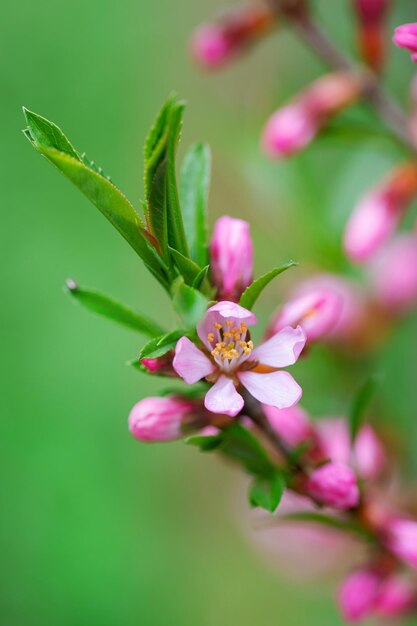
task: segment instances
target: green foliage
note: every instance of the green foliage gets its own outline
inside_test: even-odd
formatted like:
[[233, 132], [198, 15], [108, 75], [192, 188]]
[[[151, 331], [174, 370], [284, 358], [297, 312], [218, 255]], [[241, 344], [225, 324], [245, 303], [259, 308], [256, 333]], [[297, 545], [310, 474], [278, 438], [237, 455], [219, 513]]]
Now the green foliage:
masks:
[[162, 356], [174, 348], [178, 340], [183, 336], [187, 336], [187, 331], [183, 329], [177, 329], [152, 339], [144, 345], [139, 355], [139, 360], [146, 358], [156, 358]]
[[64, 135], [54, 124], [35, 114], [24, 109], [28, 127], [25, 134], [31, 142], [34, 148], [59, 169], [103, 214], [128, 242], [137, 253], [154, 276], [167, 288], [169, 283], [167, 273], [167, 268], [150, 241], [140, 217], [132, 205], [117, 187], [97, 171], [83, 162]]
[[366, 412], [377, 387], [378, 383], [378, 378], [374, 376], [366, 381], [360, 389], [354, 400], [349, 416], [350, 434], [352, 443], [354, 442], [366, 416]]
[[172, 303], [182, 322], [187, 328], [195, 328], [198, 323], [201, 319], [206, 311], [208, 306], [208, 300], [201, 292], [185, 284], [183, 277], [178, 277], [171, 286], [171, 292]]
[[163, 333], [163, 329], [153, 322], [140, 314], [131, 310], [126, 306], [99, 292], [81, 287], [73, 280], [69, 279], [66, 284], [67, 291], [74, 300], [89, 311], [105, 317], [134, 330], [150, 337], [154, 337], [159, 336]]
[[284, 477], [281, 473], [277, 473], [270, 478], [256, 478], [251, 486], [249, 494], [249, 501], [252, 507], [260, 507], [273, 513], [277, 508], [280, 502], [284, 492], [286, 484]]
[[197, 143], [190, 148], [186, 154], [182, 164], [180, 176], [180, 197], [185, 230], [191, 257], [197, 265], [204, 266], [208, 263], [207, 234], [207, 206], [210, 180], [211, 158], [209, 146], [202, 143]]
[[275, 268], [252, 282], [243, 293], [240, 299], [240, 305], [247, 309], [251, 310], [265, 287], [271, 282], [273, 278], [274, 278], [288, 269], [297, 265], [295, 261], [290, 261], [282, 266]]

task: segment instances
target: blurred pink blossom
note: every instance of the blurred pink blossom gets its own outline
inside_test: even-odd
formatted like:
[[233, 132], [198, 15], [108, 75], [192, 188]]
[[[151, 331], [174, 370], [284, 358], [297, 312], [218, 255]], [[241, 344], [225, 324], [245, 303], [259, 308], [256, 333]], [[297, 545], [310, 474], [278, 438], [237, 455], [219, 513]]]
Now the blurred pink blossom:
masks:
[[352, 469], [348, 466], [342, 463], [336, 462], [329, 462], [314, 470], [310, 475], [307, 484], [308, 493], [316, 500], [325, 505], [339, 510], [347, 510], [355, 507], [359, 504], [360, 494], [355, 475]]
[[281, 437], [285, 444], [292, 448], [297, 446], [314, 438], [314, 430], [311, 424], [307, 413], [298, 405], [284, 409], [279, 409], [270, 406], [264, 405], [263, 410], [270, 424], [278, 435]]
[[372, 570], [362, 569], [364, 570], [357, 570], [350, 574], [343, 582], [339, 590], [339, 605], [344, 618], [348, 621], [353, 623], [362, 621], [373, 613], [375, 608], [381, 583], [381, 578], [379, 574]]
[[404, 313], [417, 303], [417, 234], [400, 234], [389, 243], [376, 260], [372, 272], [373, 286], [376, 298], [381, 305], [393, 313]]
[[395, 30], [393, 37], [393, 42], [399, 47], [407, 49], [411, 52], [411, 59], [415, 62], [417, 62], [417, 23], [409, 23], [398, 26]]
[[390, 520], [390, 521], [386, 528], [387, 536], [387, 545], [392, 552], [399, 558], [412, 567], [417, 569], [417, 521], [405, 518], [396, 517]]

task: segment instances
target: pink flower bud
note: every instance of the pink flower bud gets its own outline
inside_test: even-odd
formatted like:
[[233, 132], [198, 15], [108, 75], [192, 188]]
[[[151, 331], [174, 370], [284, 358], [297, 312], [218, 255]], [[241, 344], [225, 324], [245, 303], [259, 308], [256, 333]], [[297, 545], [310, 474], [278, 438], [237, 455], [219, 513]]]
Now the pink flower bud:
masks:
[[178, 377], [172, 365], [174, 355], [175, 354], [171, 351], [166, 354], [160, 357], [154, 358], [145, 358], [140, 361], [141, 365], [145, 368], [149, 374], [166, 376], [171, 377]]
[[296, 447], [304, 442], [308, 441], [314, 437], [314, 432], [307, 413], [298, 405], [285, 409], [280, 409], [270, 406], [264, 405], [263, 410], [270, 424], [278, 435], [281, 437], [285, 444], [291, 447]]
[[417, 166], [413, 163], [406, 163], [396, 168], [389, 177], [365, 196], [356, 207], [348, 222], [344, 236], [344, 245], [346, 253], [353, 261], [362, 262], [370, 258], [387, 240], [391, 236], [408, 206], [417, 194]]
[[286, 326], [295, 326], [300, 325], [306, 334], [308, 342], [315, 341], [328, 334], [335, 326], [341, 315], [343, 304], [342, 299], [334, 290], [318, 288], [304, 295], [292, 299], [280, 309], [273, 319], [269, 331], [270, 335], [274, 334]]
[[383, 581], [376, 604], [376, 612], [379, 616], [386, 617], [399, 617], [408, 613], [411, 609], [415, 607], [416, 599], [416, 590], [409, 581], [402, 577], [398, 576], [392, 576]]
[[355, 507], [359, 504], [360, 494], [355, 475], [351, 468], [341, 463], [334, 462], [330, 462], [313, 471], [310, 476], [307, 483], [307, 487], [309, 494], [322, 504], [341, 510], [346, 510]]
[[408, 23], [397, 27], [394, 32], [393, 41], [398, 47], [408, 49], [411, 53], [411, 59], [415, 62], [417, 62], [417, 23]]
[[384, 60], [385, 54], [385, 45], [386, 41], [384, 24], [388, 8], [390, 4], [390, 0], [353, 0], [354, 9], [357, 15], [358, 23], [358, 34], [359, 46], [362, 58], [370, 67], [376, 71], [380, 70]]
[[404, 518], [395, 518], [388, 523], [387, 532], [387, 546], [396, 556], [412, 567], [417, 569], [417, 521]]
[[386, 456], [381, 443], [370, 425], [364, 425], [357, 434], [353, 449], [351, 443], [348, 425], [346, 420], [342, 418], [336, 419], [332, 418], [320, 420], [316, 426], [318, 438], [318, 442], [323, 458], [327, 458], [337, 462], [350, 465], [358, 474], [363, 479], [377, 479], [386, 466]]
[[190, 418], [195, 408], [193, 403], [176, 397], [149, 397], [142, 400], [135, 405], [131, 411], [128, 419], [130, 432], [138, 440], [149, 442], [157, 442], [174, 440], [182, 436], [182, 428]]
[[373, 272], [374, 291], [378, 302], [386, 309], [393, 313], [404, 313], [417, 303], [417, 234], [402, 234], [388, 244], [375, 264]]
[[345, 579], [340, 587], [338, 597], [340, 609], [345, 619], [352, 623], [359, 622], [372, 614], [375, 608], [381, 583], [381, 577], [376, 572], [366, 569], [354, 571]]
[[216, 69], [235, 57], [247, 46], [266, 33], [273, 24], [275, 17], [271, 10], [265, 6], [253, 6], [249, 5], [236, 8], [225, 13], [217, 22], [201, 25], [195, 32], [191, 41], [191, 51], [194, 58], [204, 69]]
[[267, 155], [271, 157], [287, 157], [300, 150], [310, 143], [328, 121], [340, 111], [349, 106], [358, 99], [362, 86], [362, 82], [358, 77], [346, 72], [342, 72], [327, 75], [313, 82], [310, 86], [303, 90], [291, 101], [271, 116], [264, 129], [262, 137], [262, 145]]
[[218, 298], [237, 301], [244, 290], [252, 282], [253, 268], [253, 247], [248, 223], [239, 219], [223, 216], [216, 221], [210, 247], [212, 279], [218, 290]]

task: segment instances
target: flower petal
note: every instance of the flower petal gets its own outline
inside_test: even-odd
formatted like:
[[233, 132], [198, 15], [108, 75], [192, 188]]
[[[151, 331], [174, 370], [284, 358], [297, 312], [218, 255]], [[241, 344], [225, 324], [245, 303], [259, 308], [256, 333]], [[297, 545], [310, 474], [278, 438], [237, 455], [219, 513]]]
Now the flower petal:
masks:
[[173, 362], [173, 366], [178, 375], [188, 384], [193, 384], [217, 370], [215, 366], [199, 348], [186, 337], [184, 336], [177, 342]]
[[243, 407], [244, 402], [242, 396], [238, 393], [232, 380], [225, 376], [220, 376], [216, 383], [208, 391], [205, 398], [205, 407], [210, 411], [214, 413], [225, 414], [234, 417], [240, 412]]
[[264, 404], [270, 405], [280, 409], [287, 408], [294, 405], [301, 398], [302, 392], [300, 387], [288, 372], [280, 371], [269, 373], [258, 373], [250, 371], [237, 373], [239, 380], [252, 396]]
[[248, 326], [256, 324], [257, 320], [256, 316], [250, 311], [233, 302], [226, 301], [222, 301], [209, 308], [203, 320], [199, 325], [197, 329], [198, 335], [200, 339], [210, 351], [213, 348], [207, 338], [209, 333], [213, 332], [213, 325], [216, 323], [223, 325], [227, 320], [233, 321], [238, 326], [242, 321]]
[[295, 329], [289, 326], [287, 326], [271, 337], [271, 338], [254, 349], [251, 355], [251, 360], [256, 358], [261, 364], [276, 367], [283, 367], [294, 364], [297, 360], [306, 342], [306, 335], [303, 329], [299, 326]]

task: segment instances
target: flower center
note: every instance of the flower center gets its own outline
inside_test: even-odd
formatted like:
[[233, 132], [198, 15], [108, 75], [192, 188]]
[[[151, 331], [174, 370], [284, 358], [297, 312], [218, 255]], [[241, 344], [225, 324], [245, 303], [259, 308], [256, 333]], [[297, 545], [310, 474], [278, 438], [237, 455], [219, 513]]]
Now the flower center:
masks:
[[242, 323], [238, 324], [228, 319], [224, 325], [217, 323], [213, 323], [213, 332], [208, 333], [207, 338], [213, 348], [211, 354], [216, 362], [224, 372], [229, 372], [235, 370], [239, 365], [248, 359], [254, 347], [252, 340], [250, 340], [246, 324]]

